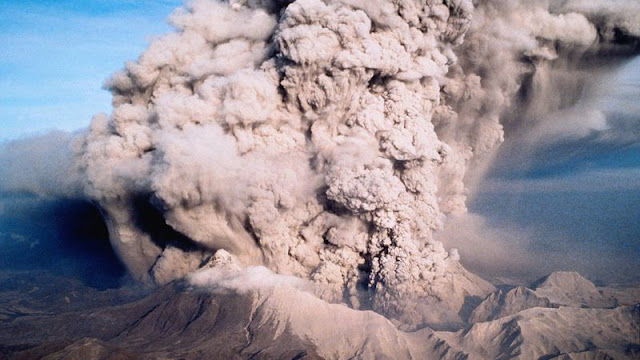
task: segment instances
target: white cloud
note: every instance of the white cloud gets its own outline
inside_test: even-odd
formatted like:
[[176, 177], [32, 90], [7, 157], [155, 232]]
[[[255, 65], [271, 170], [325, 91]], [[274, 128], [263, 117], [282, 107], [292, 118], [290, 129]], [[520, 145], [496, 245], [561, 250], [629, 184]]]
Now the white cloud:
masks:
[[579, 192], [614, 191], [621, 190], [640, 190], [640, 168], [628, 168], [612, 169], [600, 168], [581, 172], [569, 173], [571, 174], [535, 179], [498, 179], [494, 178], [485, 180], [483, 184], [478, 187], [478, 192], [507, 193], [560, 192], [566, 192], [570, 191]]

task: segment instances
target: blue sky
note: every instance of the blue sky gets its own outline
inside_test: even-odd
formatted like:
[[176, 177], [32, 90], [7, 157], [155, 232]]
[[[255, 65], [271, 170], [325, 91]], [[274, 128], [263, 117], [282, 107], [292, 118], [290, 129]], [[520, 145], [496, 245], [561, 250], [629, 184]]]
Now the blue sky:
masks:
[[127, 60], [134, 60], [148, 44], [149, 40], [170, 30], [166, 20], [171, 11], [183, 3], [179, 0], [96, 0], [26, 1], [0, 0], [0, 92], [0, 141], [21, 137], [53, 128], [70, 131], [87, 126], [93, 114], [100, 112], [110, 112], [110, 94], [101, 88], [104, 81], [111, 73], [121, 68]]
[[[615, 72], [602, 77], [593, 92], [594, 96], [587, 96], [574, 107], [579, 111], [565, 111], [556, 118], [579, 127], [589, 123], [580, 108], [601, 112], [606, 119], [606, 127], [548, 141], [540, 141], [534, 136], [532, 142], [527, 133], [515, 138], [508, 138], [501, 148], [491, 170], [480, 187], [480, 191], [468, 204], [471, 212], [483, 216], [486, 222], [474, 230], [480, 229], [483, 236], [475, 242], [467, 238], [459, 240], [462, 258], [478, 256], [478, 270], [493, 274], [522, 272], [539, 276], [554, 270], [576, 270], [594, 280], [632, 282], [639, 280], [640, 266], [640, 147], [640, 58], [636, 57]], [[490, 249], [483, 260], [480, 249]], [[504, 249], [502, 256], [496, 255], [495, 250]], [[492, 264], [498, 264], [498, 269], [491, 269]]]

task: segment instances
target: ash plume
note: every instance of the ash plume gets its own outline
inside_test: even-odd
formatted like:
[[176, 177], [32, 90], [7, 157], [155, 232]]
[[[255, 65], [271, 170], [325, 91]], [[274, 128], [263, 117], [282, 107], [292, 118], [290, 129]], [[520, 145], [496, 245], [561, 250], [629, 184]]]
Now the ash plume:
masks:
[[79, 172], [75, 168], [75, 162], [74, 135], [59, 131], [54, 131], [29, 138], [14, 140], [0, 145], [0, 193], [29, 193], [45, 198], [76, 198], [83, 197]]
[[[411, 2], [330, 2], [310, 0], [287, 3], [194, 1], [171, 17], [179, 31], [158, 40], [134, 63], [112, 77], [108, 84], [114, 94], [114, 112], [110, 118], [95, 118], [79, 159], [86, 176], [85, 189], [103, 209], [113, 242], [130, 270], [140, 279], [162, 283], [197, 269], [220, 248], [234, 255], [243, 266], [262, 264], [276, 272], [307, 278], [317, 285], [319, 295], [328, 301], [348, 301], [354, 307], [366, 306], [408, 320], [418, 310], [404, 310], [407, 300], [425, 296], [436, 299], [450, 281], [445, 275], [455, 269], [458, 258], [432, 239], [432, 232], [440, 227], [444, 215], [438, 199], [438, 169], [454, 150], [438, 138], [431, 119], [440, 105], [440, 83], [455, 60], [454, 46], [460, 43], [469, 26], [473, 7], [469, 2], [415, 4]], [[157, 211], [155, 229], [160, 224], [166, 228], [160, 239], [146, 232], [142, 211]], [[472, 286], [468, 291], [482, 293], [488, 285]]]
[[[111, 243], [130, 272], [141, 281], [162, 284], [216, 264], [216, 254], [223, 251], [242, 267], [264, 266], [274, 272], [309, 279], [322, 299], [378, 311], [411, 327], [433, 321], [429, 307], [448, 308], [455, 317], [466, 296], [485, 296], [494, 287], [463, 269], [455, 249], [448, 250], [432, 237], [449, 214], [466, 213], [466, 202], [506, 135], [535, 126], [539, 118], [569, 104], [588, 82], [570, 84], [568, 70], [585, 58], [599, 58], [602, 47], [619, 49], [621, 56], [637, 52], [638, 22], [621, 11], [627, 2], [603, 12], [581, 1], [502, 1], [435, 0], [365, 1], [355, 0], [237, 1], [194, 0], [170, 16], [177, 31], [155, 40], [140, 57], [106, 82], [113, 95], [113, 114], [96, 116], [87, 132], [78, 136], [74, 165], [84, 194], [99, 206], [109, 230]], [[556, 97], [560, 84], [567, 94]]]

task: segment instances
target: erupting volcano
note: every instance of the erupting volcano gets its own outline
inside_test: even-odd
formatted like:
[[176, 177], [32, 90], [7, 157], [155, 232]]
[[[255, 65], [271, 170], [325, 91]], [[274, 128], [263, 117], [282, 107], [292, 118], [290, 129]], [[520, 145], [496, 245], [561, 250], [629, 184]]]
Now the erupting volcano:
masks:
[[[82, 199], [94, 204], [105, 222], [111, 247], [135, 282], [148, 286], [143, 295], [126, 287], [86, 296], [87, 307], [70, 310], [59, 304], [32, 302], [19, 309], [19, 295], [4, 295], [0, 357], [69, 359], [162, 358], [208, 359], [217, 358], [452, 358], [541, 358], [550, 359], [633, 358], [640, 355], [638, 290], [596, 286], [577, 273], [555, 272], [530, 287], [497, 287], [465, 269], [459, 254], [441, 235], [445, 223], [467, 213], [467, 203], [484, 185], [483, 181], [506, 138], [511, 149], [531, 147], [531, 142], [601, 130], [608, 126], [603, 114], [588, 108], [578, 123], [564, 119], [597, 82], [598, 71], [618, 67], [640, 51], [640, 6], [633, 1], [373, 0], [193, 0], [170, 16], [176, 31], [156, 39], [142, 55], [106, 81], [113, 96], [113, 113], [96, 115], [86, 131], [7, 143], [0, 158], [4, 177], [0, 186], [5, 192], [28, 192], [47, 197]], [[55, 147], [56, 166], [36, 165], [28, 173], [11, 167], [12, 161], [37, 140], [43, 153]], [[65, 286], [80, 294], [90, 291], [75, 283]]]

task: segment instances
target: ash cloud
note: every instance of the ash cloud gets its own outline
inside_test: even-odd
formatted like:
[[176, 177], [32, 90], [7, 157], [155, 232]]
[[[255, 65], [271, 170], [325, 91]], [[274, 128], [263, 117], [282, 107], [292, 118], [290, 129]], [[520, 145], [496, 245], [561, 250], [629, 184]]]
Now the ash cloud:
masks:
[[80, 175], [75, 168], [75, 160], [73, 144], [74, 135], [60, 131], [55, 131], [28, 138], [10, 141], [0, 145], [0, 193], [25, 193], [32, 194], [47, 198], [75, 198], [84, 197], [80, 184]]
[[[115, 98], [113, 116], [94, 120], [78, 161], [86, 174], [85, 188], [105, 213], [114, 246], [135, 276], [145, 281], [158, 281], [156, 268], [172, 264], [194, 264], [192, 269], [179, 268], [178, 274], [194, 270], [220, 249], [230, 252], [243, 266], [263, 264], [273, 271], [311, 279], [318, 287], [319, 296], [334, 301], [348, 300], [354, 307], [365, 301], [378, 310], [402, 316], [404, 299], [436, 294], [447, 282], [446, 271], [457, 259], [430, 236], [444, 218], [437, 196], [438, 167], [454, 151], [438, 138], [431, 121], [436, 108], [441, 107], [439, 84], [456, 58], [452, 49], [460, 42], [470, 23], [472, 7], [468, 2], [445, 4], [435, 2], [423, 7], [407, 4], [306, 1], [289, 3], [226, 3], [196, 1], [171, 16], [178, 32], [157, 40], [140, 58], [108, 81]], [[201, 258], [193, 260], [190, 252], [176, 252], [178, 238], [161, 245], [142, 229], [135, 200], [145, 196], [171, 229], [185, 237]]]
[[126, 270], [111, 247], [107, 230], [100, 213], [83, 192], [81, 181], [82, 174], [76, 167], [76, 142], [84, 134], [53, 131], [39, 135], [6, 142], [0, 145], [0, 271], [40, 271], [61, 276], [73, 277], [99, 289], [123, 285], [126, 280]]
[[[637, 70], [639, 62], [635, 60], [628, 62], [623, 62], [616, 72], [612, 69], [591, 64], [583, 71], [573, 77], [581, 90], [573, 102], [562, 108], [539, 116], [534, 120], [536, 125], [514, 131], [503, 144], [492, 166], [492, 177], [514, 177], [519, 178], [538, 173], [544, 174], [561, 172], [565, 169], [576, 171], [597, 171], [584, 166], [624, 167], [629, 168], [638, 165], [627, 160], [633, 158], [630, 154], [637, 151], [640, 134], [638, 123], [638, 108], [634, 99], [640, 88], [640, 77]], [[618, 165], [609, 159], [619, 159]], [[558, 91], [550, 88], [544, 91]], [[562, 84], [556, 84], [557, 89]]]
[[[578, 194], [552, 193], [544, 194], [531, 189], [531, 193], [517, 194], [510, 193], [484, 194], [475, 200], [470, 213], [449, 218], [442, 231], [437, 233], [436, 239], [443, 242], [446, 248], [454, 247], [458, 249], [462, 263], [471, 271], [496, 284], [522, 285], [527, 286], [541, 277], [555, 271], [576, 271], [598, 284], [632, 284], [638, 281], [636, 274], [640, 269], [637, 257], [640, 250], [635, 238], [640, 230], [635, 220], [639, 214], [634, 205], [640, 197], [638, 192]], [[602, 223], [592, 221], [592, 213], [602, 213], [605, 218]], [[501, 196], [511, 196], [510, 204], [506, 204], [495, 199]], [[554, 207], [554, 211], [548, 211], [548, 207]]]
[[[494, 288], [461, 268], [457, 251], [447, 249], [433, 236], [450, 214], [465, 214], [468, 195], [475, 192], [504, 138], [539, 126], [539, 118], [573, 105], [590, 81], [575, 78], [573, 69], [585, 58], [602, 59], [602, 48], [620, 49], [619, 54], [633, 53], [638, 35], [632, 20], [614, 10], [598, 12], [580, 2], [472, 1], [357, 1], [353, 0], [229, 1], [194, 0], [170, 17], [177, 31], [155, 40], [140, 57], [106, 82], [113, 95], [113, 113], [95, 116], [88, 131], [74, 138], [73, 163], [59, 167], [73, 174], [61, 187], [38, 183], [30, 187], [34, 193], [63, 189], [62, 194], [78, 189], [101, 209], [112, 246], [132, 275], [141, 281], [162, 284], [216, 263], [216, 254], [225, 251], [239, 267], [262, 265], [274, 272], [309, 279], [322, 299], [373, 309], [414, 327], [429, 320], [429, 304], [457, 313], [468, 295], [483, 296]], [[18, 189], [19, 176], [3, 185], [10, 190]], [[596, 117], [586, 128], [602, 128], [602, 120]], [[569, 133], [576, 131], [570, 122], [563, 125]]]

